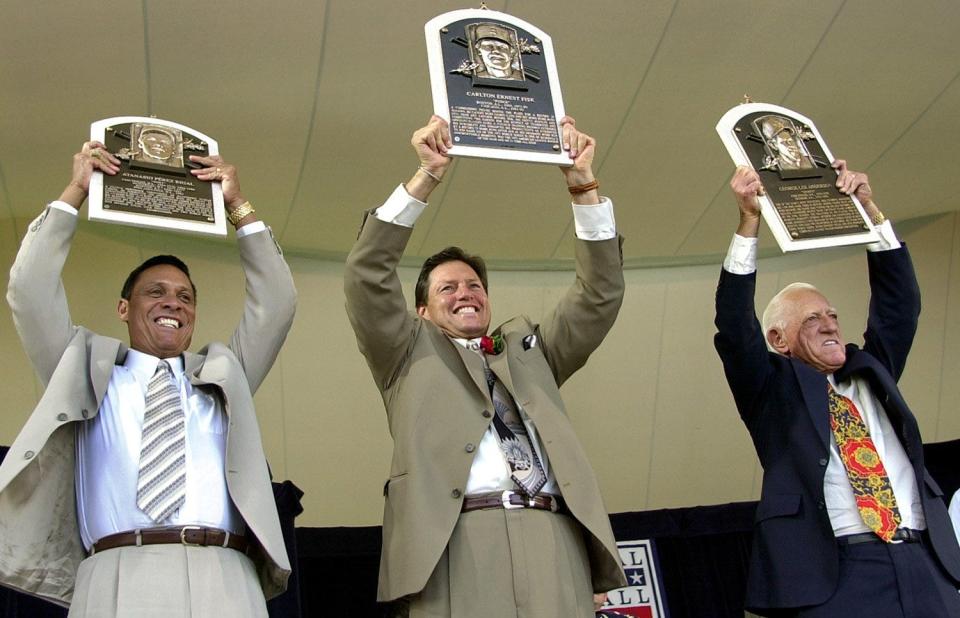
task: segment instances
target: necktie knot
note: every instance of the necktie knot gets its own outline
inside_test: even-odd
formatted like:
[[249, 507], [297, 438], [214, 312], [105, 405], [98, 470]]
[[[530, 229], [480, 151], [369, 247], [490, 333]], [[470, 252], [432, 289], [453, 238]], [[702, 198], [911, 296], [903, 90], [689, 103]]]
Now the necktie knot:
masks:
[[157, 379], [159, 377], [169, 375], [171, 378], [173, 375], [172, 369], [167, 361], [161, 360], [158, 364], [154, 374], [154, 379]]

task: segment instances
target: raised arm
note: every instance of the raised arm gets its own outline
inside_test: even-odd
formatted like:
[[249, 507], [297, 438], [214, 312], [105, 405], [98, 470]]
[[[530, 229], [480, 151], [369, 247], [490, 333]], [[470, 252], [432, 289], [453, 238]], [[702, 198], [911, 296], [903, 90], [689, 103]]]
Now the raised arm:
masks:
[[245, 280], [245, 293], [243, 315], [231, 338], [229, 346], [244, 368], [251, 393], [255, 393], [272, 366], [285, 340], [293, 321], [296, 304], [296, 292], [291, 273], [269, 228], [260, 222], [253, 208], [242, 194], [236, 167], [217, 156], [206, 157], [190, 156], [191, 160], [205, 166], [190, 172], [201, 180], [221, 182], [225, 206], [238, 232], [238, 243]]
[[7, 297], [19, 337], [44, 386], [48, 382], [75, 330], [70, 315], [61, 275], [77, 225], [78, 212], [87, 196], [92, 175], [96, 170], [112, 175], [119, 170], [119, 161], [107, 152], [103, 143], [92, 141], [85, 143], [74, 157], [71, 179], [61, 194], [59, 200], [63, 209], [49, 206], [30, 224], [10, 273]]
[[844, 193], [855, 195], [869, 217], [879, 228], [882, 239], [877, 245], [868, 248], [868, 266], [871, 294], [867, 326], [864, 336], [864, 349], [882, 362], [897, 380], [902, 373], [916, 332], [920, 310], [920, 292], [915, 273], [908, 251], [897, 241], [890, 224], [885, 218], [874, 200], [873, 191], [866, 174], [848, 169], [846, 161], [837, 159], [832, 166], [838, 171], [837, 187]]
[[771, 373], [770, 356], [765, 343], [765, 336], [757, 319], [755, 310], [756, 260], [756, 243], [760, 222], [760, 205], [757, 197], [764, 192], [756, 171], [746, 166], [738, 166], [730, 182], [730, 187], [738, 207], [738, 223], [735, 235], [722, 268], [715, 299], [716, 305], [715, 325], [717, 329], [714, 343], [723, 364], [726, 377], [740, 414], [748, 426], [752, 423], [758, 410], [755, 403]]
[[447, 122], [434, 115], [425, 126], [414, 132], [410, 142], [418, 159], [418, 167], [406, 184], [398, 187], [384, 205], [366, 216], [357, 240], [346, 260], [344, 278], [347, 313], [357, 338], [360, 351], [364, 355], [379, 388], [384, 391], [396, 377], [418, 322], [407, 308], [396, 269], [411, 234], [413, 223], [433, 190], [439, 185], [451, 162], [446, 153], [451, 144]]
[[561, 119], [562, 143], [574, 165], [560, 167], [567, 188], [571, 195], [578, 238], [575, 249], [576, 261], [576, 280], [551, 313], [539, 325], [545, 355], [559, 385], [583, 365], [589, 356], [600, 344], [614, 323], [622, 303], [624, 285], [620, 239], [617, 235], [610, 201], [601, 197], [592, 167], [596, 146], [594, 138], [577, 129], [574, 119], [568, 116]]

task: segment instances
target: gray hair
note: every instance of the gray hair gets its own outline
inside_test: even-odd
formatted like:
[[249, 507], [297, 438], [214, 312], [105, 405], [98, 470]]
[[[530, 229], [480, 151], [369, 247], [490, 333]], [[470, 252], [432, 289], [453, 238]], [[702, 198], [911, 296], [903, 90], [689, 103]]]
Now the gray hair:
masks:
[[802, 282], [794, 282], [781, 289], [768, 303], [762, 315], [761, 322], [763, 334], [767, 347], [770, 351], [777, 352], [766, 337], [770, 330], [774, 329], [784, 332], [787, 326], [786, 314], [790, 306], [786, 301], [788, 296], [797, 291], [803, 290], [812, 291], [823, 295], [815, 286]]

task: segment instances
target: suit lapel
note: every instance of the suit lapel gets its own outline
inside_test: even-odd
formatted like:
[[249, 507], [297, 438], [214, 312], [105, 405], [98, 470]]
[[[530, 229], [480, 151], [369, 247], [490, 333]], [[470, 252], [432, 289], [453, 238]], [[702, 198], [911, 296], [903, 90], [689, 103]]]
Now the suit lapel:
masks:
[[477, 353], [467, 349], [452, 340], [442, 331], [429, 321], [423, 320], [422, 325], [423, 332], [430, 338], [432, 348], [442, 360], [443, 364], [451, 369], [466, 389], [472, 390], [470, 384], [474, 386], [478, 395], [488, 404], [492, 405], [483, 369], [483, 361]]
[[856, 348], [852, 350], [848, 349], [848, 361], [839, 373], [846, 380], [857, 374], [868, 382], [875, 398], [880, 404], [911, 462], [922, 462], [922, 449], [918, 446], [922, 444], [918, 423], [903, 400], [895, 381], [883, 365], [873, 356]]
[[824, 447], [829, 450], [830, 446], [830, 421], [829, 417], [827, 383], [826, 377], [799, 361], [791, 359], [791, 362], [798, 379], [806, 408], [816, 431]]
[[183, 354], [184, 358], [184, 371], [191, 383], [195, 385], [203, 384], [213, 380], [206, 380], [200, 377], [201, 370], [205, 368], [203, 361], [205, 357], [185, 351]]
[[103, 400], [115, 366], [123, 363], [126, 355], [127, 347], [118, 340], [106, 337], [94, 336], [91, 341], [91, 347], [90, 380], [93, 387], [98, 407]]
[[504, 384], [516, 401], [516, 402], [522, 406], [528, 402], [520, 399], [514, 386], [510, 369], [508, 349], [504, 349], [504, 351], [497, 355], [488, 355], [487, 360], [491, 368], [497, 376]]
[[[446, 343], [444, 347], [448, 350], [452, 347], [458, 356], [461, 364], [468, 374], [472, 381], [487, 401], [491, 401], [489, 389], [484, 371], [483, 359], [475, 352], [464, 347], [444, 336]], [[450, 366], [456, 366], [456, 359], [452, 358], [444, 361]]]

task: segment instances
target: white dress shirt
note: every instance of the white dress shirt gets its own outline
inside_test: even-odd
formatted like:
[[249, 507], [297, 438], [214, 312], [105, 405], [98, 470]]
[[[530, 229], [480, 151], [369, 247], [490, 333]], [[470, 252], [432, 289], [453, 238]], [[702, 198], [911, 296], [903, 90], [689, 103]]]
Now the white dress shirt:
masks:
[[[873, 393], [865, 379], [855, 376], [838, 384], [831, 373], [827, 378], [838, 393], [850, 399], [858, 409], [877, 450], [891, 483], [901, 517], [900, 527], [922, 530], [926, 527], [914, 470], [881, 404]], [[824, 478], [824, 498], [831, 524], [836, 537], [871, 531], [859, 514], [848, 475], [831, 431], [830, 454]], [[732, 274], [745, 275], [755, 272], [757, 261], [757, 238], [743, 237], [735, 234], [732, 240], [722, 267]], [[901, 248], [889, 219], [877, 228], [882, 239], [867, 246], [868, 251], [883, 251]]]
[[[244, 522], [229, 497], [225, 475], [225, 452], [228, 420], [215, 390], [195, 387], [185, 378], [182, 357], [164, 359], [169, 363], [178, 388], [185, 416], [186, 442], [186, 496], [184, 505], [163, 522], [156, 523], [137, 507], [136, 500], [143, 420], [147, 387], [160, 359], [129, 348], [123, 365], [114, 367], [104, 399], [96, 416], [78, 424], [76, 447], [76, 479], [77, 507], [81, 538], [88, 551], [96, 541], [111, 534], [161, 525], [197, 525], [217, 528], [240, 534], [245, 531]], [[267, 230], [263, 222], [257, 221], [237, 229], [238, 238]], [[79, 212], [66, 202], [54, 201], [49, 206], [74, 215]]]
[[186, 498], [182, 507], [163, 522], [157, 523], [138, 508], [136, 502], [141, 439], [147, 387], [161, 359], [130, 349], [123, 365], [114, 367], [104, 399], [96, 416], [78, 425], [76, 481], [78, 516], [82, 540], [87, 548], [102, 537], [119, 532], [162, 525], [200, 525], [241, 533], [245, 530], [243, 521], [229, 498], [224, 469], [227, 423], [220, 398], [213, 390], [194, 387], [184, 375], [182, 357], [164, 359], [170, 364], [180, 395], [185, 417], [186, 441]]
[[[499, 441], [492, 423], [486, 431], [477, 448], [465, 488], [467, 496], [518, 489], [512, 478], [510, 468], [500, 448]], [[582, 240], [608, 240], [616, 237], [616, 228], [611, 200], [603, 196], [599, 205], [582, 205], [572, 204], [576, 234]], [[427, 205], [409, 195], [401, 184], [375, 213], [379, 220], [411, 228]], [[521, 406], [517, 405], [529, 438], [540, 460], [547, 478], [541, 493], [560, 495], [556, 479], [549, 465], [548, 455], [541, 446], [535, 425]], [[454, 342], [481, 355], [478, 338], [472, 340], [452, 338]]]

